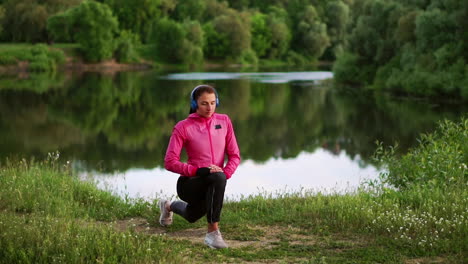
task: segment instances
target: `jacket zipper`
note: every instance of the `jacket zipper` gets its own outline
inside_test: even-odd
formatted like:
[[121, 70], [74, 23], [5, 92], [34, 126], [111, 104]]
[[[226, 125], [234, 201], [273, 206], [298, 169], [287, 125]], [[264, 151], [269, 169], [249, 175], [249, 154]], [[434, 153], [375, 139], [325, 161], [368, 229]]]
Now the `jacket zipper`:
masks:
[[211, 134], [210, 130], [210, 126], [208, 124], [208, 120], [205, 120], [206, 127], [208, 131], [209, 140], [210, 144], [211, 158], [211, 163], [214, 164], [214, 157], [213, 148]]

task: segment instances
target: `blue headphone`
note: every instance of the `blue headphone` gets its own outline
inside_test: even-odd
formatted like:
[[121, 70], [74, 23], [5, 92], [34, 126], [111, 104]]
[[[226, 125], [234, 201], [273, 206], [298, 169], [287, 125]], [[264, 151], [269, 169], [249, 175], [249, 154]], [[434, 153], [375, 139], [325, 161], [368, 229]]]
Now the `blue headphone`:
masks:
[[[196, 99], [194, 98], [194, 94], [197, 89], [204, 86], [208, 86], [203, 84], [197, 86], [192, 90], [190, 98], [191, 98], [191, 109], [195, 110], [199, 107], [198, 106]], [[217, 91], [213, 88], [215, 92], [216, 98], [216, 107], [220, 106], [219, 105], [219, 99]]]

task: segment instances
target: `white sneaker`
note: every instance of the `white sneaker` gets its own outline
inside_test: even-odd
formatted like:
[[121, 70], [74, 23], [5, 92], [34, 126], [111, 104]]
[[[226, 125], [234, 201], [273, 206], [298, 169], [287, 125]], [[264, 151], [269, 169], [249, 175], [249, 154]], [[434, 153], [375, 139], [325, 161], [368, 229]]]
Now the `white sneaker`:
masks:
[[168, 206], [170, 206], [170, 201], [162, 199], [158, 201], [158, 203], [160, 210], [160, 216], [159, 221], [160, 225], [164, 226], [168, 226], [172, 224], [173, 220], [173, 212], [169, 212], [166, 208], [166, 204]]
[[224, 248], [228, 248], [228, 245], [225, 243], [219, 230], [217, 230], [206, 234], [204, 243], [210, 247], [210, 248], [219, 249]]

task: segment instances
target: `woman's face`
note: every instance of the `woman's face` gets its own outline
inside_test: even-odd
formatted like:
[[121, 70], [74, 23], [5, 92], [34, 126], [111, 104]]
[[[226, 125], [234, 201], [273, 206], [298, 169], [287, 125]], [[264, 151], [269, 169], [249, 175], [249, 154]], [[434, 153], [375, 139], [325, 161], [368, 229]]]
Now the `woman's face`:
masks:
[[204, 117], [208, 118], [212, 116], [215, 111], [216, 107], [216, 95], [213, 93], [204, 92], [198, 97], [197, 101], [198, 107], [196, 111], [197, 114]]

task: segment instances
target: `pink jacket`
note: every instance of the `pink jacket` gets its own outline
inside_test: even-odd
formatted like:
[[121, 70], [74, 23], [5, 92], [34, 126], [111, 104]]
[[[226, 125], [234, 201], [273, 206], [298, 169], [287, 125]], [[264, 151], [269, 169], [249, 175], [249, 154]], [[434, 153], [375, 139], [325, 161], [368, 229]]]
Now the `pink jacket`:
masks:
[[[227, 115], [215, 113], [209, 118], [205, 118], [195, 113], [191, 113], [188, 118], [177, 123], [173, 130], [166, 153], [165, 160], [165, 168], [170, 171], [186, 176], [195, 176], [198, 168], [205, 167], [209, 167], [212, 163], [222, 168], [228, 180], [237, 168], [240, 162], [240, 154], [233, 128], [231, 121]], [[187, 163], [180, 162], [180, 156], [182, 148], [185, 148], [188, 158]], [[224, 167], [225, 156], [226, 154], [228, 159]]]

